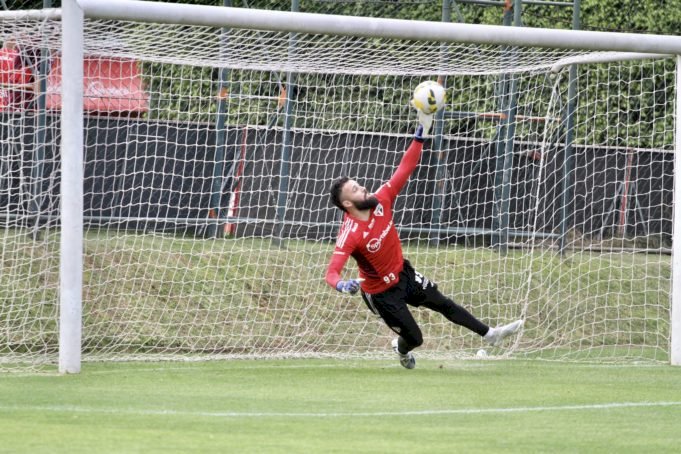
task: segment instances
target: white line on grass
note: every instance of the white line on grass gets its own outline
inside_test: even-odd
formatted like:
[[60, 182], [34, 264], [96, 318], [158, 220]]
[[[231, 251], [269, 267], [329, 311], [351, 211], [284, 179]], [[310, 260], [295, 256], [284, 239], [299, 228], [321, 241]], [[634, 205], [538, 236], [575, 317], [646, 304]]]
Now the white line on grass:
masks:
[[225, 418], [297, 417], [302, 418], [314, 418], [398, 416], [467, 415], [542, 412], [603, 410], [650, 407], [666, 407], [681, 406], [681, 402], [674, 401], [662, 402], [619, 402], [595, 404], [556, 406], [483, 408], [470, 408], [431, 410], [386, 411], [374, 412], [232, 412], [228, 411], [222, 412], [189, 411], [173, 410], [119, 409], [111, 408], [93, 408], [73, 406], [24, 406], [0, 405], [0, 411], [30, 411], [47, 412], [104, 414], [134, 416], [169, 416], [192, 417]]
[[[86, 374], [99, 375], [103, 375], [119, 373], [156, 372], [185, 371], [194, 373], [198, 370], [207, 372], [212, 371], [221, 372], [234, 371], [263, 370], [304, 369], [320, 369], [339, 368], [339, 363], [321, 364], [287, 364], [283, 363], [275, 364], [252, 364], [240, 366], [233, 366], [210, 368], [204, 363], [199, 364], [194, 363], [179, 367], [127, 368], [100, 370], [89, 370]], [[349, 363], [341, 365], [345, 369], [365, 369], [369, 367], [365, 364], [359, 363]], [[389, 367], [402, 368], [397, 364], [390, 363]]]
[[[260, 362], [256, 360], [230, 359], [231, 364], [221, 369], [217, 367], [210, 369], [218, 371], [228, 370], [307, 369], [324, 369], [341, 367], [345, 369], [364, 369], [373, 367], [377, 364], [383, 368], [401, 369], [401, 367], [392, 360], [378, 359], [369, 359], [356, 362], [341, 360], [330, 363], [286, 364], [286, 360], [280, 359], [275, 363]], [[183, 371], [194, 373], [198, 370], [206, 370], [209, 364], [221, 366], [217, 361], [189, 361], [177, 366], [125, 367], [132, 363], [122, 362], [123, 366], [116, 368], [117, 363], [112, 362], [112, 369], [94, 370], [90, 368], [91, 362], [83, 365], [87, 375], [107, 375], [120, 373], [143, 372], [155, 373], [160, 372]], [[432, 362], [439, 362], [446, 365], [445, 369], [454, 369], [458, 370], [493, 367], [502, 361], [483, 359], [441, 360], [425, 358]], [[664, 364], [636, 363], [609, 364], [587, 363], [580, 364], [557, 361], [541, 362], [541, 364], [561, 364], [568, 365], [573, 368], [622, 368], [628, 369], [651, 368], [663, 368], [669, 366]], [[0, 373], [0, 380], [7, 379], [31, 377], [57, 377], [61, 376], [57, 371], [52, 372], [17, 372]], [[239, 366], [234, 366], [233, 362], [241, 362]]]
[[[112, 363], [112, 369], [98, 370], [89, 369], [90, 364], [83, 364], [84, 375], [102, 375], [140, 373], [175, 372], [187, 372], [196, 373], [196, 371], [215, 371], [220, 372], [238, 370], [288, 369], [315, 369], [336, 368], [340, 367], [338, 363], [321, 364], [287, 364], [283, 363], [275, 364], [256, 364], [241, 366], [231, 366], [210, 368], [207, 362], [189, 362], [179, 366], [134, 367], [123, 367], [115, 368], [116, 363]], [[33, 377], [59, 377], [63, 375], [56, 372], [40, 373], [33, 372], [21, 373], [4, 373], [0, 372], [0, 380], [5, 379]], [[354, 368], [367, 368], [366, 364], [356, 363], [345, 363], [341, 366], [345, 369]], [[390, 367], [401, 368], [398, 364], [391, 364]], [[216, 361], [213, 365], [220, 366]]]

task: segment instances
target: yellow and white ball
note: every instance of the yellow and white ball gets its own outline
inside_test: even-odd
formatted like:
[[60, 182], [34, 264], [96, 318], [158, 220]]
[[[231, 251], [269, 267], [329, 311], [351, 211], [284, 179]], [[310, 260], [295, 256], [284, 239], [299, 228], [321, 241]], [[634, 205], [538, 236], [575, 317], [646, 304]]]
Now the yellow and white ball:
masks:
[[429, 115], [433, 114], [440, 110], [444, 107], [446, 99], [444, 87], [437, 82], [432, 80], [420, 83], [414, 91], [412, 102], [413, 106], [424, 114]]

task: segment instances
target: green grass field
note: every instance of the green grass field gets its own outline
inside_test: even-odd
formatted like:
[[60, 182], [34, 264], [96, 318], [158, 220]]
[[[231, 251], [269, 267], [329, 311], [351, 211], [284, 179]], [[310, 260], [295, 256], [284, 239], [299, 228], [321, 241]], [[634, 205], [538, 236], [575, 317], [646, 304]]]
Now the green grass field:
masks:
[[[359, 299], [336, 295], [322, 280], [331, 245], [293, 240], [281, 249], [264, 240], [199, 241], [158, 236], [91, 232], [86, 239], [82, 374], [70, 376], [55, 376], [57, 334], [57, 266], [54, 240], [39, 244], [20, 236], [0, 269], [0, 298], [14, 303], [0, 306], [0, 352], [12, 361], [14, 353], [49, 362], [33, 369], [0, 362], [0, 368], [23, 373], [0, 373], [0, 453], [280, 452], [284, 453], [375, 452], [466, 453], [492, 449], [507, 452], [672, 452], [681, 450], [681, 367], [668, 367], [670, 257], [641, 254], [580, 252], [564, 257], [540, 251], [533, 257], [518, 249], [504, 255], [482, 248], [434, 248], [418, 243], [406, 245], [405, 254], [452, 296], [487, 321], [511, 320], [527, 296], [527, 319], [515, 360], [423, 360], [477, 351], [481, 340], [426, 311], [417, 313], [429, 341], [417, 352], [417, 370], [407, 371], [394, 360], [327, 359], [223, 360], [204, 362], [95, 362], [93, 358], [178, 357], [199, 359], [201, 354], [256, 355], [334, 354], [360, 357], [387, 351], [387, 329], [370, 315]], [[573, 359], [593, 363], [528, 360], [524, 357]], [[20, 276], [39, 274], [41, 285]]]
[[521, 360], [419, 361], [416, 370], [406, 371], [395, 361], [286, 360], [238, 360], [190, 363], [85, 363], [81, 374], [72, 376], [0, 374], [0, 453], [68, 453], [269, 452], [426, 452], [535, 452], [678, 452], [681, 446], [681, 368], [661, 365], [595, 365]]
[[[290, 240], [283, 247], [273, 246], [269, 239], [241, 238], [205, 241], [194, 238], [95, 230], [87, 233], [84, 245], [83, 334], [82, 348], [85, 359], [127, 360], [144, 355], [155, 361], [162, 355], [184, 358], [198, 354], [267, 356], [323, 353], [352, 356], [385, 351], [386, 338], [359, 297], [340, 296], [323, 281], [332, 243]], [[549, 359], [668, 361], [671, 258], [665, 255], [578, 251], [562, 256], [551, 250], [512, 250], [503, 255], [492, 249], [456, 246], [436, 247], [415, 241], [405, 245], [404, 252], [416, 268], [438, 284], [442, 291], [490, 325], [506, 323], [525, 313], [526, 325], [516, 353]], [[16, 232], [10, 232], [12, 241], [0, 242], [0, 299], [9, 303], [0, 305], [0, 355], [22, 354], [52, 361], [58, 345], [58, 234], [47, 235], [39, 242]], [[414, 312], [426, 334], [425, 351], [443, 354], [473, 354], [480, 346], [480, 340], [426, 309]], [[352, 276], [356, 268], [350, 265], [345, 275]]]

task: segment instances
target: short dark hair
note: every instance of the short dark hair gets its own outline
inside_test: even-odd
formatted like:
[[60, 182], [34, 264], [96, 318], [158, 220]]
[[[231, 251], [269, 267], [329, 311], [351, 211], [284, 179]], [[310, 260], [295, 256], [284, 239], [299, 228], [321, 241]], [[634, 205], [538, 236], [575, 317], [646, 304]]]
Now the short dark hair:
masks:
[[341, 195], [343, 187], [350, 179], [350, 178], [346, 176], [342, 176], [333, 181], [330, 188], [329, 192], [331, 203], [343, 211], [347, 211], [342, 204], [341, 199]]

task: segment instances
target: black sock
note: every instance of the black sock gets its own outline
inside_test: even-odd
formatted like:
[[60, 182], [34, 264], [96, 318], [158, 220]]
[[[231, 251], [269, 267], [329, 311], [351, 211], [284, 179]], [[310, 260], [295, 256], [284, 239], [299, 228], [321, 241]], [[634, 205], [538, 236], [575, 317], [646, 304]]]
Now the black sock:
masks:
[[398, 352], [402, 354], [407, 354], [410, 350], [409, 346], [404, 339], [400, 336], [398, 338]]

